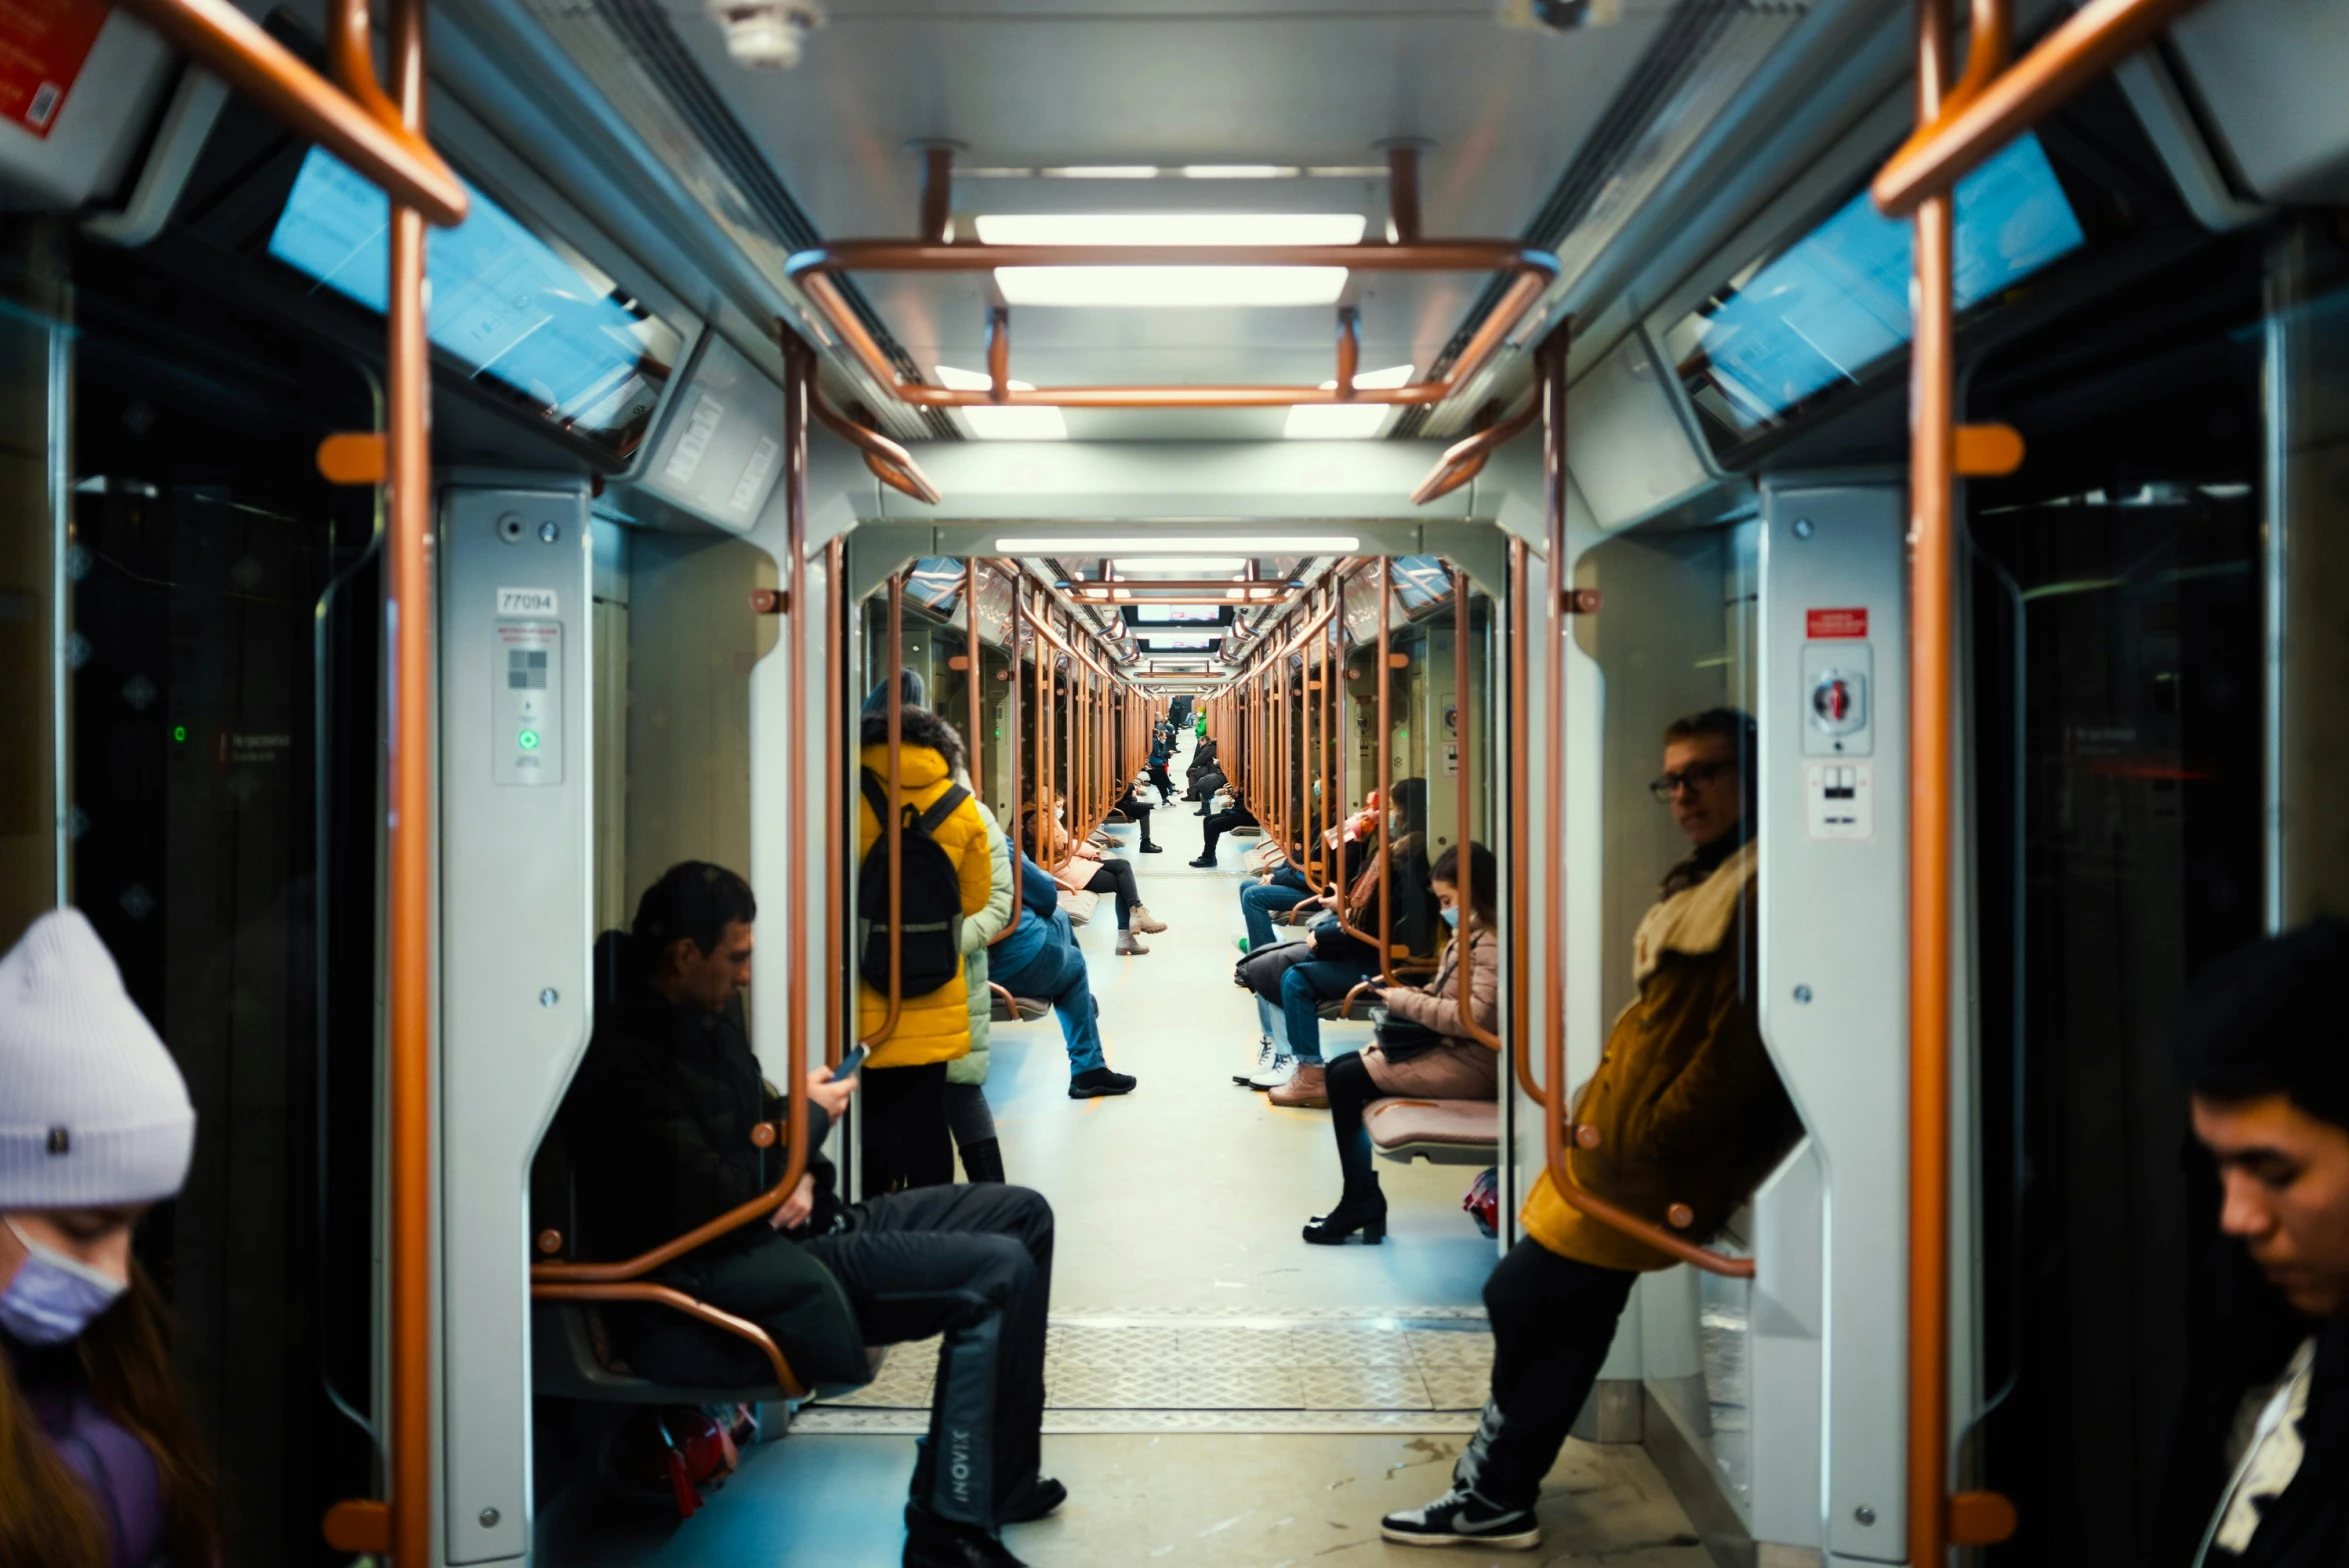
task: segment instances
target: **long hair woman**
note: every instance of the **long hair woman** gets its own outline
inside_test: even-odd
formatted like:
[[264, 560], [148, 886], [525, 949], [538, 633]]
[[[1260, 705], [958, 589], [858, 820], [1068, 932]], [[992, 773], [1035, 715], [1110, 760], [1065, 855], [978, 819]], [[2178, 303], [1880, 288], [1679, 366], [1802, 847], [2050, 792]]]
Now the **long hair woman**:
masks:
[[222, 1553], [213, 1482], [169, 1349], [166, 1307], [131, 1253], [133, 1228], [148, 1208], [177, 1194], [192, 1157], [195, 1114], [173, 1059], [128, 995], [111, 957], [80, 912], [65, 908], [40, 917], [0, 963], [0, 1093], [11, 1113], [0, 1131], [0, 1568], [214, 1568]]

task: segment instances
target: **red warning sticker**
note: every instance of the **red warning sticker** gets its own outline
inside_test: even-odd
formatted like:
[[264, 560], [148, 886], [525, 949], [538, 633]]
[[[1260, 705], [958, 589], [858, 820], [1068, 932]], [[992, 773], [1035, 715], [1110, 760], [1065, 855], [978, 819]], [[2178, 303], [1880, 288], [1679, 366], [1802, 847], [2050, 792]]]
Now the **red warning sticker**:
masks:
[[1807, 637], [1812, 640], [1865, 638], [1868, 634], [1868, 612], [1865, 607], [1815, 609], [1807, 610]]
[[46, 140], [112, 8], [105, 0], [0, 0], [0, 118], [17, 124], [35, 136]]

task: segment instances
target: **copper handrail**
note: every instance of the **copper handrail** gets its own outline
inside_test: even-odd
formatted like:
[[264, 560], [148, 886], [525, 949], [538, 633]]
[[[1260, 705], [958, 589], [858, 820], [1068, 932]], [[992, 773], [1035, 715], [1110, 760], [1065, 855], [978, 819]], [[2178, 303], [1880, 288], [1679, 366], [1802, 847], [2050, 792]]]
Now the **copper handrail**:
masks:
[[[1565, 757], [1563, 741], [1568, 555], [1566, 520], [1567, 450], [1567, 363], [1572, 321], [1555, 330], [1536, 351], [1536, 383], [1544, 424], [1544, 487], [1548, 558], [1542, 632], [1545, 651], [1546, 843], [1550, 852], [1543, 856], [1544, 938], [1552, 952], [1544, 968], [1544, 1079], [1554, 1093], [1543, 1121], [1546, 1164], [1552, 1186], [1564, 1202], [1593, 1219], [1671, 1256], [1718, 1275], [1751, 1279], [1756, 1271], [1752, 1260], [1731, 1258], [1694, 1244], [1585, 1190], [1573, 1179], [1564, 1131], [1572, 1111], [1559, 1087], [1565, 1082], [1563, 967], [1556, 956], [1567, 948], [1563, 901], [1562, 810]], [[1595, 1136], [1595, 1129], [1578, 1128], [1575, 1141]]]
[[[385, 190], [395, 208], [410, 208], [436, 227], [462, 224], [471, 207], [468, 189], [422, 135], [422, 108], [403, 91], [397, 106], [377, 86], [372, 67], [347, 75], [341, 92], [227, 0], [127, 0], [140, 17], [207, 70], [253, 100], [290, 129], [326, 148], [360, 175]], [[394, 77], [422, 76], [402, 51], [399, 36], [405, 29], [399, 4], [394, 4], [391, 28]], [[330, 44], [341, 66], [348, 50], [350, 0], [343, 0]], [[362, 35], [368, 25], [364, 4], [355, 7]], [[366, 61], [370, 55], [363, 37], [356, 59]], [[421, 23], [415, 28], [420, 56]]]
[[[826, 910], [834, 931], [848, 930], [845, 873], [845, 837], [848, 832], [841, 793], [846, 759], [842, 753], [847, 723], [845, 696], [845, 653], [850, 609], [845, 582], [846, 535], [835, 535], [826, 545], [825, 752], [824, 794], [826, 857]], [[837, 1068], [845, 1045], [845, 1000], [849, 987], [849, 966], [842, 963], [836, 938], [826, 944], [831, 961], [824, 989], [826, 1011], [824, 1045], [826, 1064]], [[804, 508], [804, 488], [798, 503]], [[812, 383], [813, 367], [806, 373]]]
[[1336, 909], [1340, 931], [1376, 950], [1382, 980], [1395, 985], [1393, 932], [1392, 853], [1397, 837], [1386, 825], [1385, 814], [1394, 810], [1391, 749], [1390, 688], [1391, 631], [1390, 616], [1392, 590], [1390, 557], [1380, 556], [1376, 564], [1378, 588], [1378, 632], [1376, 644], [1376, 702], [1378, 795], [1381, 814], [1374, 843], [1380, 894], [1379, 931], [1375, 936], [1354, 926], [1346, 918], [1347, 877], [1338, 878]]
[[[1210, 246], [1125, 245], [1097, 246], [942, 244], [900, 240], [847, 240], [800, 252], [784, 268], [875, 383], [903, 403], [918, 407], [1048, 406], [1068, 408], [1267, 407], [1336, 403], [1418, 405], [1439, 403], [1478, 374], [1558, 272], [1557, 257], [1510, 240], [1462, 240], [1401, 244]], [[1444, 374], [1396, 388], [1293, 386], [1101, 386], [1016, 389], [992, 375], [989, 387], [963, 390], [905, 379], [834, 281], [836, 274], [859, 271], [926, 273], [989, 272], [1001, 267], [1063, 267], [1073, 266], [1316, 267], [1371, 272], [1507, 271], [1512, 281]], [[992, 365], [1007, 369], [1009, 313], [998, 310], [991, 315]]]
[[757, 1324], [704, 1303], [669, 1287], [646, 1283], [619, 1283], [602, 1285], [550, 1285], [532, 1288], [532, 1297], [544, 1300], [602, 1301], [639, 1301], [659, 1303], [751, 1342], [765, 1354], [779, 1386], [791, 1400], [805, 1399], [810, 1391], [796, 1375], [772, 1338]]
[[1472, 930], [1474, 923], [1472, 776], [1472, 721], [1470, 645], [1470, 578], [1457, 562], [1451, 564], [1455, 589], [1455, 699], [1456, 725], [1457, 879], [1455, 884], [1461, 909], [1461, 929], [1454, 942], [1470, 943], [1455, 964], [1458, 1017], [1468, 1037], [1497, 1052], [1503, 1045], [1500, 1036], [1477, 1023], [1472, 1012]]
[[1539, 416], [1540, 400], [1536, 397], [1517, 415], [1472, 434], [1448, 448], [1409, 498], [1413, 505], [1425, 505], [1469, 483], [1481, 473], [1493, 453], [1529, 428]]
[[869, 1049], [887, 1042], [895, 1033], [903, 1008], [902, 974], [903, 856], [901, 827], [903, 808], [901, 772], [903, 701], [903, 573], [893, 573], [888, 583], [887, 740], [887, 780], [888, 821], [877, 823], [878, 832], [886, 839], [889, 892], [888, 984], [884, 1017], [877, 1031], [860, 1042]]
[[[1519, 1089], [1538, 1107], [1549, 1107], [1548, 1093], [1532, 1076], [1531, 1052], [1526, 1043], [1530, 1010], [1527, 958], [1530, 938], [1531, 813], [1527, 747], [1522, 743], [1527, 731], [1528, 553], [1523, 539], [1512, 535], [1508, 547], [1507, 621], [1509, 732], [1519, 743], [1508, 746], [1510, 839], [1516, 864], [1509, 880], [1509, 908], [1505, 936], [1511, 996], [1510, 1020], [1518, 1041], [1509, 1052]], [[1553, 844], [1549, 853], [1561, 853]]]
[[831, 407], [818, 390], [811, 388], [810, 401], [815, 418], [834, 434], [858, 448], [870, 472], [892, 488], [926, 504], [937, 505], [943, 496], [905, 447]]
[[[1975, 0], [1975, 47], [1964, 80], [1944, 96], [1936, 82], [1934, 111], [1920, 116], [1919, 128], [1871, 182], [1871, 197], [1880, 211], [1894, 217], [1913, 216], [1928, 197], [1949, 193], [1958, 181], [2017, 136], [2052, 113], [2087, 84], [2154, 39], [2154, 35], [2193, 7], [2198, 0], [2090, 0], [2049, 33], [2026, 57], [1992, 77], [2004, 52], [2006, 0]], [[1982, 20], [1989, 9], [2000, 15], [1996, 26], [1986, 31]], [[1947, 8], [1937, 5], [1932, 12], [1946, 33]], [[1993, 51], [1980, 48], [1986, 36], [2000, 45]]]
[[1024, 617], [1015, 571], [1010, 584], [1014, 611], [1007, 629], [1007, 656], [1008, 714], [1006, 754], [1009, 762], [1009, 822], [1005, 829], [1008, 838], [1014, 885], [1012, 918], [989, 946], [998, 945], [1019, 927], [1024, 915], [1024, 842], [1020, 824], [1022, 707], [1019, 627]]

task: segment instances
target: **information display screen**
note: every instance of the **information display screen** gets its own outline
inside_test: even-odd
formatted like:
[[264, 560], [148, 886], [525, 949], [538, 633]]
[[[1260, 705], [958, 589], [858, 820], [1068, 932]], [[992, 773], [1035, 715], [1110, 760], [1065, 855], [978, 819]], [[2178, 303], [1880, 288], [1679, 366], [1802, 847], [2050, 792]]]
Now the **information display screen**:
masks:
[[[1718, 452], [1787, 422], [1825, 392], [1856, 382], [1865, 371], [1907, 344], [1912, 332], [1909, 295], [1912, 267], [1912, 226], [1881, 216], [1863, 191], [1790, 248], [1745, 268], [1665, 334], [1665, 346]], [[2086, 235], [2038, 138], [2026, 133], [1958, 184], [1955, 194], [1954, 273], [1956, 305], [1963, 311], [2085, 245]]]
[[[477, 382], [622, 459], [642, 442], [682, 345], [681, 333], [628, 298], [588, 263], [541, 238], [475, 189], [470, 214], [461, 226], [427, 229], [428, 333], [432, 342], [462, 362]], [[388, 200], [380, 189], [320, 148], [308, 152], [270, 237], [267, 253], [315, 282], [380, 314], [388, 301]]]
[[1190, 623], [1208, 624], [1220, 624], [1224, 612], [1222, 606], [1192, 605], [1136, 604], [1131, 606], [1137, 622], [1143, 624]]

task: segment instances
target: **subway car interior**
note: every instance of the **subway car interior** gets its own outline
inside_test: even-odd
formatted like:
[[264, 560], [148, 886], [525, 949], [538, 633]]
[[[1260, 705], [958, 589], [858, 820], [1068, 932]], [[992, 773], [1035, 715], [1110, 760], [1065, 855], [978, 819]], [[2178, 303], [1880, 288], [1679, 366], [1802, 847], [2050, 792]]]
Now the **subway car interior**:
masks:
[[[2259, 1493], [2278, 1411], [2332, 1362], [2274, 1362], [2216, 1470], [2182, 1437], [2245, 1307], [2232, 1205], [2172, 1039], [2208, 966], [2348, 906], [2349, 5], [2293, 0], [360, 0], [18, 0], [0, 8], [0, 948], [64, 905], [80, 911], [183, 1078], [197, 1129], [184, 1181], [136, 1222], [134, 1270], [162, 1299], [196, 1461], [226, 1565], [844, 1568], [1548, 1561], [1639, 1568], [2337, 1563], [2349, 1547], [2280, 1554], [2293, 1470]], [[41, 1362], [0, 1300], [0, 1439]], [[0, 1516], [9, 1563], [73, 1561]]]

